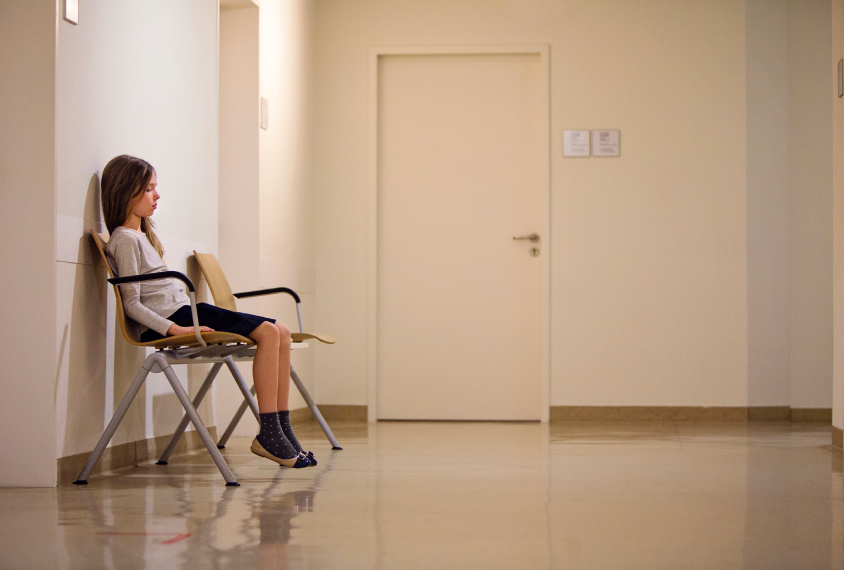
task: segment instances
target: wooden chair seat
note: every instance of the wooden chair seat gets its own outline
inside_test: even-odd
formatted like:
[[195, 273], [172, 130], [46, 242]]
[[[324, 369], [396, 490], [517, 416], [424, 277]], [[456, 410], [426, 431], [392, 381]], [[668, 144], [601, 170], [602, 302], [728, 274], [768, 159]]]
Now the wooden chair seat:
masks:
[[291, 332], [291, 337], [293, 342], [296, 343], [302, 342], [306, 340], [312, 339], [317, 340], [323, 343], [328, 344], [335, 344], [335, 339], [329, 335], [312, 333], [301, 333]]
[[[165, 348], [188, 347], [196, 347], [201, 346], [194, 335], [194, 333], [180, 335], [170, 336], [158, 340], [147, 342], [141, 342], [135, 343], [139, 346], [150, 347], [158, 349]], [[201, 335], [204, 341], [208, 344], [238, 344], [255, 345], [255, 342], [250, 338], [232, 333], [220, 332], [202, 332]]]

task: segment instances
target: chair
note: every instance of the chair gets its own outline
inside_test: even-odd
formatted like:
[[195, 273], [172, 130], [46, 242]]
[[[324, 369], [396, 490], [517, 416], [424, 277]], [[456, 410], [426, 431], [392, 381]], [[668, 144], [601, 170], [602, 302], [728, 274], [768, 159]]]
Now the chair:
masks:
[[[250, 360], [254, 358], [256, 344], [252, 339], [235, 334], [222, 332], [200, 332], [196, 310], [195, 287], [188, 277], [179, 272], [171, 271], [133, 276], [116, 277], [105, 253], [105, 246], [110, 238], [105, 234], [99, 234], [92, 230], [91, 234], [106, 266], [109, 276], [108, 280], [114, 287], [118, 320], [124, 339], [132, 345], [156, 348], [155, 352], [147, 357], [74, 484], [87, 484], [87, 480], [149, 373], [154, 372], [163, 372], [184, 409], [186, 413], [164, 455], [168, 457], [188, 422], [191, 421], [229, 487], [239, 485], [208, 432], [196, 410], [223, 364], [227, 365], [250, 407], [257, 412], [257, 405], [234, 361]], [[194, 334], [177, 335], [146, 343], [140, 342], [137, 330], [125, 314], [119, 285], [163, 278], [175, 278], [184, 282], [187, 287], [192, 309]], [[172, 364], [211, 363], [212, 367], [192, 403], [171, 366]]]
[[[283, 293], [291, 296], [295, 300], [299, 327], [299, 333], [291, 333], [294, 348], [305, 340], [313, 339], [328, 344], [334, 344], [335, 340], [326, 334], [304, 333], [300, 307], [301, 300], [298, 294], [291, 289], [284, 287], [273, 288], [239, 293], [232, 293], [230, 286], [214, 254], [198, 253], [194, 250], [194, 256], [209, 287], [216, 306], [233, 311], [237, 311], [235, 298], [246, 298]], [[316, 405], [293, 367], [291, 365], [290, 376], [332, 446], [333, 450], [342, 450], [340, 446]], [[253, 413], [260, 424], [257, 406], [253, 406], [254, 398], [245, 397], [216, 446], [222, 450], [248, 407], [252, 408]], [[187, 416], [179, 426], [183, 430], [187, 425]], [[254, 384], [250, 390], [250, 394], [255, 395]], [[179, 430], [174, 436], [178, 442]], [[171, 446], [175, 448], [175, 442], [171, 442]]]

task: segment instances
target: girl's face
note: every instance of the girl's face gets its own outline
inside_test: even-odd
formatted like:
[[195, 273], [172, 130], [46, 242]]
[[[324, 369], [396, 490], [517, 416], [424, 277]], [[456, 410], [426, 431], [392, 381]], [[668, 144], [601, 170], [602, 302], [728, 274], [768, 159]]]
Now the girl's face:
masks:
[[134, 204], [132, 212], [134, 215], [140, 218], [152, 216], [157, 206], [157, 202], [160, 196], [157, 191], [157, 179], [156, 174], [153, 170], [149, 183], [147, 187]]

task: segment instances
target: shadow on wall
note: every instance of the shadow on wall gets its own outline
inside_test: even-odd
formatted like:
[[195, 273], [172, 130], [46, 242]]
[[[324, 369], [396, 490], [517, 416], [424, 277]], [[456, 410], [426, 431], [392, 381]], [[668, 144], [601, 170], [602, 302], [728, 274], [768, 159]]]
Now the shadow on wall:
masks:
[[106, 304], [107, 296], [103, 269], [77, 263], [75, 267], [72, 309], [69, 328], [70, 333], [58, 352], [68, 354], [67, 395], [68, 401], [68, 415], [66, 419], [64, 449], [75, 449], [83, 440], [85, 450], [92, 449], [98, 439], [104, 423], [104, 408], [106, 388]]
[[[148, 350], [131, 344], [124, 340], [116, 309], [116, 301], [112, 287], [107, 281], [107, 268], [90, 234], [91, 229], [100, 232], [106, 231], [101, 210], [101, 193], [99, 176], [95, 172], [90, 178], [84, 205], [84, 217], [74, 229], [74, 243], [59, 244], [62, 251], [60, 268], [63, 290], [59, 292], [58, 359], [55, 392], [57, 420], [60, 426], [56, 441], [59, 458], [89, 453], [95, 446], [145, 360]], [[162, 375], [150, 376], [133, 402], [111, 441], [111, 446], [142, 441], [171, 433], [183, 415], [180, 403]], [[194, 394], [207, 374], [210, 365], [194, 364], [187, 367], [187, 389]], [[199, 410], [207, 425], [213, 426], [213, 398], [207, 398]], [[201, 283], [198, 265], [189, 257], [186, 272], [195, 283]], [[201, 293], [196, 300], [203, 301], [204, 297]]]
[[[106, 360], [105, 329], [105, 309], [106, 291], [101, 268], [96, 261], [99, 255], [87, 232], [83, 232], [78, 242], [72, 289], [71, 310], [58, 351], [60, 364], [67, 356], [67, 416], [65, 420], [64, 438], [61, 449], [74, 450], [81, 445], [86, 449], [93, 448], [103, 424], [103, 406], [105, 395], [105, 368]], [[90, 222], [99, 222], [99, 179], [95, 172], [90, 179], [84, 205], [84, 219]]]
[[[84, 206], [84, 232], [80, 237], [73, 281], [72, 306], [69, 318], [69, 333], [66, 326], [59, 348], [60, 361], [67, 356], [67, 415], [62, 448], [68, 450], [91, 451], [101, 435], [104, 425], [110, 418], [111, 412], [119, 403], [145, 358], [145, 350], [131, 345], [123, 341], [114, 306], [114, 297], [110, 292], [106, 270], [87, 228], [104, 229], [101, 211], [100, 186], [98, 175], [94, 172], [89, 183]], [[145, 412], [142, 396], [139, 405], [133, 405], [126, 416], [132, 419], [123, 421], [112, 443], [121, 443], [144, 438], [143, 421]], [[109, 357], [109, 343], [114, 343], [113, 360]], [[114, 402], [105, 402], [111, 393]], [[114, 319], [109, 327], [108, 318]]]

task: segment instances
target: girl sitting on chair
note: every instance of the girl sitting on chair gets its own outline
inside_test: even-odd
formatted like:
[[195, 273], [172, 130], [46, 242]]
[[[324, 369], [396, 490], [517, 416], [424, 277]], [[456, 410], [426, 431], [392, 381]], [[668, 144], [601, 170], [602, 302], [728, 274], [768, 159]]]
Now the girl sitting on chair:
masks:
[[[306, 454], [293, 433], [289, 420], [288, 399], [289, 394], [291, 334], [288, 328], [272, 319], [223, 309], [206, 303], [197, 303], [197, 310], [201, 332], [217, 331], [235, 333], [252, 339], [258, 344], [252, 366], [260, 417], [260, 432], [251, 444], [251, 452], [287, 467], [300, 468], [318, 464], [311, 452]], [[122, 154], [111, 160], [102, 171], [102, 201], [104, 216], [110, 236], [106, 250], [109, 261], [119, 276], [131, 276], [169, 270], [162, 259], [163, 249], [153, 230], [152, 216], [156, 209], [158, 199], [156, 171], [147, 161]], [[189, 298], [170, 278], [120, 285], [126, 314], [140, 325], [140, 342], [151, 342], [169, 335], [192, 334], [194, 330]]]

